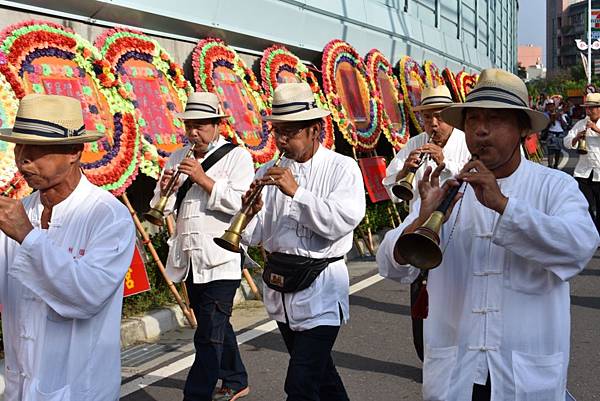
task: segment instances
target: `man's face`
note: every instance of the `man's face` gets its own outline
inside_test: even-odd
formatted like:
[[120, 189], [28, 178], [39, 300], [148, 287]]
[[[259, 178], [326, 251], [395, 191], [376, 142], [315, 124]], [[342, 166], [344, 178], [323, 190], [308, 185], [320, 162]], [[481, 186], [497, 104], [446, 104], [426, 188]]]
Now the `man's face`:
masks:
[[217, 128], [219, 124], [214, 120], [205, 119], [207, 120], [185, 120], [186, 134], [191, 144], [196, 144], [195, 149], [202, 152], [207, 151], [208, 145], [216, 139], [217, 139], [218, 132]]
[[487, 168], [493, 170], [502, 166], [509, 160], [519, 145], [521, 133], [517, 117], [517, 111], [508, 109], [495, 109], [473, 108], [466, 110], [464, 124], [467, 147], [472, 155], [477, 155]]
[[433, 142], [439, 146], [443, 147], [446, 143], [452, 132], [453, 127], [449, 125], [443, 121], [440, 114], [443, 108], [438, 108], [434, 109], [424, 110], [421, 113], [423, 117], [424, 123], [424, 128], [427, 133], [433, 138]]
[[272, 122], [272, 132], [275, 138], [277, 147], [281, 152], [285, 152], [287, 158], [299, 161], [309, 152], [315, 147], [314, 140], [315, 135], [318, 135], [319, 124], [314, 124], [307, 127], [305, 122]]
[[72, 170], [74, 164], [79, 162], [82, 149], [82, 145], [35, 145], [17, 144], [14, 149], [15, 160], [18, 169], [30, 187], [36, 190], [45, 190], [51, 188], [64, 181], [67, 176]]
[[599, 120], [600, 118], [600, 107], [587, 107], [585, 108], [586, 112], [586, 115], [589, 117], [591, 121], [595, 122]]

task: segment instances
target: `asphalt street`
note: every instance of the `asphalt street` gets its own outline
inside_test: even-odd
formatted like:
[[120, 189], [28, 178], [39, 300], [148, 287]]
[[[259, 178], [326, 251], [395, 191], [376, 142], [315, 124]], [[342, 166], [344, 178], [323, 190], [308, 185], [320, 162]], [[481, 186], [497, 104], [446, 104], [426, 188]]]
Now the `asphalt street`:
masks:
[[[342, 328], [334, 350], [334, 359], [351, 399], [355, 401], [386, 400], [421, 400], [421, 365], [413, 349], [409, 306], [408, 287], [391, 281], [377, 279], [375, 262], [350, 263], [351, 283], [356, 284], [351, 299], [350, 323]], [[122, 401], [168, 401], [182, 399], [182, 388], [193, 357], [192, 330], [184, 329], [173, 333], [169, 333], [157, 343], [138, 346], [124, 352]], [[568, 380], [568, 388], [578, 401], [600, 400], [600, 345], [600, 252], [598, 252], [583, 272], [571, 281], [571, 310], [572, 314], [571, 357]], [[268, 320], [260, 303], [235, 309], [233, 319], [244, 361], [248, 370], [251, 392], [244, 400], [253, 401], [277, 401], [285, 399], [283, 387], [288, 357], [277, 329]], [[576, 160], [564, 157], [560, 167], [571, 174]]]
[[[407, 287], [387, 280], [383, 280], [351, 295], [351, 319], [349, 324], [342, 329], [334, 350], [335, 362], [352, 400], [420, 400], [421, 366], [413, 350], [410, 324]], [[600, 316], [600, 252], [582, 273], [572, 281], [572, 347], [568, 386], [577, 400], [600, 400], [600, 382], [597, 377], [600, 365]], [[249, 373], [251, 393], [245, 400], [251, 401], [284, 400], [283, 385], [288, 358], [279, 334], [276, 330], [264, 334], [241, 345], [242, 356]], [[121, 399], [129, 401], [173, 400], [181, 399], [181, 392], [188, 369], [184, 369], [131, 394]], [[153, 369], [165, 366], [190, 354], [191, 350], [173, 357]]]

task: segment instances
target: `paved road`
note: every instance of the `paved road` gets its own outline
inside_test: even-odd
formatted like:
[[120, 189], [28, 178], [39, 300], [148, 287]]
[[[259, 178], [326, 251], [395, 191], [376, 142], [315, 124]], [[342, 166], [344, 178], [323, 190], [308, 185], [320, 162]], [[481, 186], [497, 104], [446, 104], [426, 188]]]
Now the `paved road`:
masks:
[[[351, 295], [351, 323], [343, 328], [336, 344], [334, 357], [351, 399], [363, 401], [374, 400], [419, 400], [421, 377], [420, 364], [413, 351], [411, 338], [407, 288], [384, 279]], [[586, 270], [572, 282], [572, 359], [569, 377], [569, 388], [578, 400], [600, 400], [600, 381], [597, 376], [600, 364], [600, 265], [600, 252], [594, 258]], [[251, 401], [284, 400], [282, 388], [287, 364], [287, 355], [278, 332], [274, 330], [241, 345], [242, 355], [249, 372], [252, 394], [244, 399]], [[141, 390], [132, 393], [121, 399], [129, 401], [179, 400], [188, 369], [184, 369]], [[185, 352], [178, 350], [162, 356], [163, 365], [170, 364], [164, 358], [180, 360], [191, 352], [191, 347]], [[181, 341], [190, 334], [183, 331]]]
[[[356, 401], [383, 400], [421, 400], [421, 365], [413, 350], [407, 287], [383, 279], [351, 295], [351, 323], [342, 328], [334, 352], [334, 358], [351, 399]], [[568, 387], [578, 401], [600, 400], [600, 345], [600, 251], [584, 271], [571, 282], [572, 322], [571, 359], [568, 382]], [[127, 394], [121, 400], [132, 401], [164, 401], [179, 400], [192, 356], [191, 329], [168, 334], [157, 344], [134, 348], [124, 353], [123, 384], [122, 391]], [[243, 400], [254, 401], [284, 400], [283, 385], [288, 357], [278, 331], [264, 324], [266, 316], [261, 306], [254, 304], [234, 311], [234, 326], [244, 343], [240, 346], [249, 374], [252, 393]], [[375, 274], [376, 268], [374, 262], [352, 264], [351, 270], [352, 283], [357, 283]], [[563, 170], [572, 175], [576, 160], [576, 153], [571, 151], [561, 164]], [[139, 383], [153, 383], [139, 390]]]

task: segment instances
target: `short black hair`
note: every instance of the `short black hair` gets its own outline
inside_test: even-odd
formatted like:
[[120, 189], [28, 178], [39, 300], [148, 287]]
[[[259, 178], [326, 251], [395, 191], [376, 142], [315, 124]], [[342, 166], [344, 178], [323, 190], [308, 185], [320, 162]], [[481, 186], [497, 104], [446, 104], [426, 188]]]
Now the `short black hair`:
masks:
[[523, 110], [516, 110], [517, 123], [520, 131], [522, 132], [527, 131], [527, 133], [531, 131], [531, 120], [528, 114]]

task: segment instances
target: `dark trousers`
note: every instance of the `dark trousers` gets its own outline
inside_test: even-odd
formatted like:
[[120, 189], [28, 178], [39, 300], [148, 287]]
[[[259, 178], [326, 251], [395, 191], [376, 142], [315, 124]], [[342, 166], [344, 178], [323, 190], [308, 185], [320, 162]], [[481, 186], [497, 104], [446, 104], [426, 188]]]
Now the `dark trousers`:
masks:
[[560, 161], [562, 152], [561, 149], [548, 149], [547, 157], [548, 161], [548, 167], [552, 168], [557, 169]]
[[290, 356], [284, 390], [287, 395], [287, 401], [349, 401], [345, 388], [332, 360], [331, 352], [339, 331], [340, 326], [318, 326], [312, 329], [303, 331], [292, 331], [288, 324], [277, 322]]
[[213, 392], [219, 378], [223, 380], [223, 386], [236, 390], [247, 387], [247, 373], [240, 356], [235, 334], [229, 320], [231, 315], [234, 296], [241, 280], [220, 280], [202, 284], [193, 284], [189, 279], [186, 283], [188, 289], [191, 305], [196, 317], [198, 325], [194, 337], [194, 343], [196, 352], [194, 362], [188, 374], [184, 389], [184, 401], [211, 401]]
[[490, 401], [491, 397], [491, 390], [490, 377], [489, 374], [485, 385], [474, 384], [473, 389], [472, 401]]
[[600, 233], [600, 182], [595, 182], [591, 179], [593, 179], [593, 171], [588, 178], [584, 178], [576, 177], [581, 191], [584, 195], [589, 204], [589, 212], [599, 233]]

